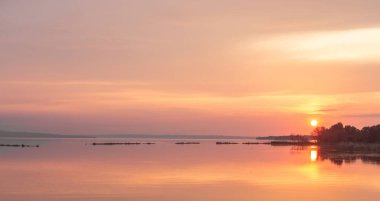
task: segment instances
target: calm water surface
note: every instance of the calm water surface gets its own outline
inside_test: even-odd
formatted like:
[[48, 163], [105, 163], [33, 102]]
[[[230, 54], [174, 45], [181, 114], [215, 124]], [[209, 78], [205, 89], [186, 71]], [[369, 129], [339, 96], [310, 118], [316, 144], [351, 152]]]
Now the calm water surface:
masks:
[[[153, 145], [93, 146], [89, 144], [95, 140], [85, 139], [61, 139], [27, 140], [0, 139], [0, 143], [17, 143], [40, 144], [41, 148], [22, 148], [0, 147], [0, 200], [14, 201], [35, 200], [44, 201], [67, 200], [95, 200], [116, 201], [123, 200], [146, 201], [213, 201], [278, 200], [284, 201], [291, 200], [343, 200], [347, 201], [354, 200], [379, 201], [380, 191], [380, 167], [376, 162], [357, 160], [352, 158], [345, 163], [340, 161], [323, 160], [317, 147], [275, 147], [267, 145], [215, 145], [215, 140], [200, 140], [201, 145], [175, 145], [173, 140], [143, 140], [158, 143]], [[101, 142], [110, 141], [114, 142], [119, 140], [96, 139]]]

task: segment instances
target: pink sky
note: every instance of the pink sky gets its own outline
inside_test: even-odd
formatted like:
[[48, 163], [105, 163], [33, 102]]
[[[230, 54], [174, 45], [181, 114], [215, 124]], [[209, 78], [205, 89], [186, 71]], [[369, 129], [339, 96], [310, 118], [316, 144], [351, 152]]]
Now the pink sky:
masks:
[[279, 135], [293, 133], [310, 133], [312, 129], [308, 122], [312, 119], [318, 119], [321, 125], [329, 126], [339, 121], [360, 127], [380, 123], [380, 23], [379, 0], [322, 0], [256, 1], [246, 0], [222, 1], [218, 0], [190, 1], [165, 0], [161, 1], [81, 0], [55, 0], [15, 1], [0, 1], [0, 130], [16, 130], [64, 133], [128, 133], [159, 134], [215, 134], [238, 135]]

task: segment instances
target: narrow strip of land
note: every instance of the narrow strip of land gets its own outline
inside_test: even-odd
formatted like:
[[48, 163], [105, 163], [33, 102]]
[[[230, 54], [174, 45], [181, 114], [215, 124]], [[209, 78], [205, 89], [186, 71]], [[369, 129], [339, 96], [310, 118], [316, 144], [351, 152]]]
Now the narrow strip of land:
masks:
[[26, 147], [37, 147], [38, 149], [39, 145], [35, 145], [21, 144], [0, 144], [0, 146], [7, 147], [23, 147], [21, 148]]

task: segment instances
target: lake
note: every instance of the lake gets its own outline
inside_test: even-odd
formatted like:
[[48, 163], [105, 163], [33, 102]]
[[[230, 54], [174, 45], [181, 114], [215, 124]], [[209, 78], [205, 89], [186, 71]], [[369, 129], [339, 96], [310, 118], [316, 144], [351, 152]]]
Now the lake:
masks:
[[[371, 159], [350, 156], [334, 158], [321, 156], [318, 147], [303, 147], [235, 144], [227, 145], [215, 145], [216, 140], [193, 140], [202, 144], [184, 145], [173, 144], [182, 140], [91, 139], [0, 139], [0, 143], [14, 143], [39, 144], [40, 148], [0, 147], [0, 200], [13, 201], [35, 200], [42, 201], [68, 200], [85, 201], [93, 200], [116, 201], [126, 200], [143, 201], [224, 201], [279, 200], [283, 201], [298, 200], [318, 201], [341, 200], [355, 200], [378, 201], [380, 194], [380, 164], [375, 157]], [[90, 145], [94, 142], [139, 142], [155, 142], [156, 144], [97, 146]]]

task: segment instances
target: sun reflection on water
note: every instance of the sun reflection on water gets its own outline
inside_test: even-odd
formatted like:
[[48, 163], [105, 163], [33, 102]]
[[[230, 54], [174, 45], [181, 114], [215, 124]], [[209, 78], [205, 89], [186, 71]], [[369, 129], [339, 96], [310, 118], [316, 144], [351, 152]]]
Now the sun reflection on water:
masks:
[[313, 146], [312, 145], [310, 152], [310, 160], [314, 162], [315, 161], [317, 161], [318, 156], [318, 152], [317, 147]]

